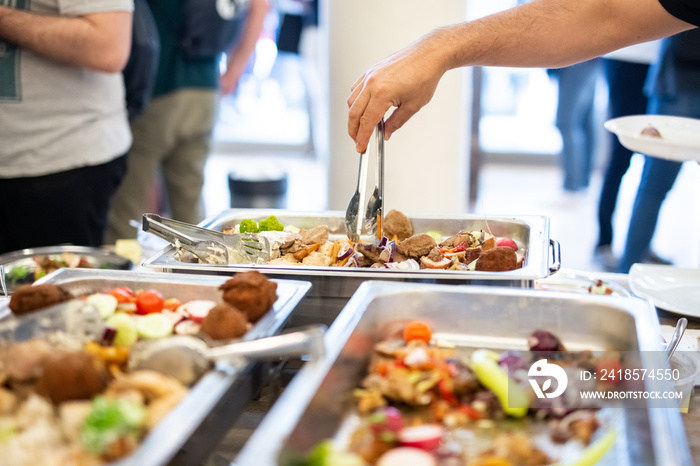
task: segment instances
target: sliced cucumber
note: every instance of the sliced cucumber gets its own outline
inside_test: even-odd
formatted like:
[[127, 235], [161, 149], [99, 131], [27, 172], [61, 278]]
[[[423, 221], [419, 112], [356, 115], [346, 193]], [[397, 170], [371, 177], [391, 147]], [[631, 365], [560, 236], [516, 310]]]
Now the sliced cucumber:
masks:
[[102, 318], [106, 319], [115, 313], [118, 303], [117, 299], [110, 294], [102, 293], [97, 293], [91, 295], [87, 297], [86, 301], [91, 304], [95, 306], [98, 310]]
[[138, 318], [136, 323], [138, 334], [141, 338], [154, 339], [163, 338], [172, 335], [174, 326], [171, 320], [167, 317], [158, 313], [153, 313]]
[[107, 319], [106, 324], [108, 326], [116, 329], [116, 335], [113, 342], [113, 346], [131, 346], [137, 342], [138, 335], [135, 318], [125, 313], [116, 313]]

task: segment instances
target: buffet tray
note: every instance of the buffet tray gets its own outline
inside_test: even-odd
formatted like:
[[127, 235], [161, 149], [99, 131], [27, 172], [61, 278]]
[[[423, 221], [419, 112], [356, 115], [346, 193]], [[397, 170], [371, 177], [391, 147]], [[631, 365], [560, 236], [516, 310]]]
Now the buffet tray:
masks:
[[[241, 360], [237, 363], [219, 363], [193, 386], [187, 396], [148, 435], [137, 450], [130, 456], [113, 464], [121, 466], [160, 465], [170, 464], [199, 465], [207, 458], [248, 403], [264, 384], [264, 364], [257, 362]], [[155, 288], [165, 296], [177, 298], [184, 302], [194, 299], [208, 299], [221, 302], [221, 294], [218, 287], [230, 277], [207, 277], [200, 275], [149, 273], [138, 273], [129, 271], [82, 269], [60, 269], [35, 282], [57, 284], [76, 295], [100, 292], [121, 286], [137, 289]], [[277, 292], [278, 298], [271, 309], [244, 335], [243, 340], [251, 340], [277, 334], [286, 326], [296, 306], [310, 288], [310, 282], [287, 280], [274, 280], [278, 283]]]
[[[36, 264], [33, 259], [42, 256], [60, 256], [65, 253], [73, 254], [86, 259], [94, 269], [106, 269], [127, 270], [132, 269], [134, 264], [129, 260], [107, 249], [83, 246], [63, 245], [61, 246], [51, 246], [19, 250], [0, 255], [0, 264], [3, 268], [8, 291], [10, 295], [18, 285], [34, 283], [33, 272]], [[25, 269], [31, 272], [28, 276], [23, 277], [16, 283], [11, 278], [16, 269]]]
[[[409, 320], [420, 319], [429, 322], [434, 331], [433, 338], [465, 347], [504, 349], [526, 349], [526, 337], [534, 330], [545, 329], [555, 333], [571, 350], [661, 351], [658, 322], [651, 306], [643, 300], [606, 296], [593, 296], [570, 293], [550, 293], [534, 290], [501, 289], [479, 286], [469, 287], [378, 282], [367, 282], [360, 287], [325, 335], [327, 356], [324, 360], [307, 364], [296, 376], [236, 458], [234, 464], [241, 466], [255, 465], [292, 464], [322, 440], [338, 435], [344, 419], [355, 411], [351, 393], [364, 377], [374, 344], [400, 331]], [[618, 418], [616, 446], [607, 454], [603, 464], [618, 465], [681, 465], [692, 464], [679, 409], [645, 407], [615, 409]], [[647, 381], [647, 389], [659, 389], [655, 382]]]
[[[520, 269], [504, 272], [458, 271], [444, 270], [399, 270], [343, 267], [295, 266], [240, 264], [220, 265], [180, 262], [175, 258], [176, 250], [171, 244], [143, 262], [144, 266], [166, 272], [216, 274], [230, 274], [235, 271], [257, 269], [271, 277], [312, 281], [313, 287], [306, 299], [303, 314], [295, 315], [295, 325], [314, 323], [330, 324], [364, 280], [385, 280], [405, 282], [486, 285], [522, 288], [532, 288], [537, 279], [546, 277], [559, 270], [561, 264], [559, 243], [549, 238], [549, 218], [544, 216], [492, 216], [458, 215], [448, 218], [436, 216], [417, 216], [409, 215], [416, 233], [437, 232], [449, 237], [464, 229], [489, 231], [496, 236], [509, 236], [522, 246], [520, 252], [524, 257], [524, 266]], [[200, 226], [221, 232], [225, 226], [233, 226], [248, 218], [260, 220], [274, 214], [282, 224], [308, 229], [321, 225], [329, 225], [331, 240], [347, 238], [345, 231], [345, 213], [338, 211], [310, 212], [270, 209], [228, 209], [202, 222]]]

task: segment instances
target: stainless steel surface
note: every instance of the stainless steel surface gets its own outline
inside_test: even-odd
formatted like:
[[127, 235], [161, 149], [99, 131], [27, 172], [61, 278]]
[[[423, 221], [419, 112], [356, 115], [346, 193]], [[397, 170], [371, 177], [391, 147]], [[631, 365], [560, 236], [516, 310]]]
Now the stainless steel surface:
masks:
[[155, 214], [143, 214], [143, 230], [154, 234], [164, 239], [177, 248], [180, 247], [192, 253], [205, 264], [226, 265], [234, 258], [238, 261], [255, 264], [269, 261], [271, 254], [271, 245], [267, 238], [253, 233], [235, 234], [228, 234], [171, 219], [165, 218]]
[[171, 376], [189, 386], [217, 362], [238, 362], [242, 358], [260, 360], [307, 356], [312, 360], [320, 359], [324, 353], [324, 342], [323, 337], [326, 326], [313, 326], [304, 329], [297, 329], [284, 334], [247, 341], [240, 341], [212, 347], [203, 340], [192, 336], [176, 336], [135, 347], [130, 355], [129, 364], [132, 369], [151, 369]]
[[[122, 466], [160, 465], [173, 464], [198, 465], [208, 456], [243, 409], [264, 383], [264, 366], [259, 362], [241, 361], [217, 364], [216, 369], [205, 374], [194, 386], [190, 392], [146, 438], [140, 447], [131, 456], [115, 464]], [[208, 299], [221, 302], [221, 292], [218, 287], [230, 277], [211, 277], [202, 275], [170, 274], [108, 270], [72, 269], [61, 269], [41, 279], [40, 283], [57, 283], [75, 295], [83, 295], [111, 289], [120, 286], [127, 286], [135, 289], [156, 288], [165, 296], [178, 298], [183, 302], [194, 299]], [[278, 334], [287, 324], [296, 306], [310, 288], [310, 283], [288, 280], [276, 280], [278, 298], [271, 309], [242, 337], [245, 342]]]
[[[320, 362], [307, 364], [293, 380], [234, 461], [238, 466], [284, 464], [284, 460], [302, 454], [319, 441], [335, 435], [344, 418], [354, 409], [351, 392], [365, 375], [371, 349], [375, 343], [400, 331], [407, 321], [416, 319], [428, 320], [435, 332], [435, 337], [463, 346], [505, 349], [526, 347], [526, 337], [535, 329], [547, 329], [558, 335], [570, 349], [579, 349], [659, 352], [662, 348], [657, 337], [660, 330], [653, 308], [646, 302], [638, 299], [472, 286], [468, 287], [381, 282], [367, 282], [360, 287], [326, 334], [327, 357]], [[637, 409], [619, 409], [616, 446], [609, 464], [652, 465], [692, 465], [680, 415], [677, 409]], [[654, 381], [647, 381], [647, 390], [666, 389]]]
[[0, 264], [0, 289], [2, 292], [4, 297], [5, 296], [9, 296], [8, 288], [7, 287], [5, 277], [5, 269], [4, 264]]
[[[337, 267], [253, 265], [239, 264], [220, 266], [180, 262], [175, 257], [175, 248], [168, 247], [144, 261], [144, 266], [167, 272], [217, 274], [228, 274], [243, 270], [258, 270], [272, 277], [312, 281], [313, 286], [305, 299], [303, 308], [294, 315], [293, 325], [316, 323], [330, 324], [362, 282], [369, 280], [383, 280], [451, 284], [494, 285], [506, 287], [529, 288], [533, 286], [536, 279], [549, 276], [550, 270], [550, 255], [549, 218], [542, 216], [497, 216], [455, 215], [449, 218], [437, 216], [419, 216], [409, 214], [416, 232], [435, 231], [449, 237], [464, 229], [491, 231], [494, 235], [511, 237], [521, 246], [520, 253], [525, 256], [524, 268], [507, 272], [489, 272], [434, 270], [402, 270]], [[232, 209], [226, 210], [203, 222], [201, 226], [221, 232], [225, 226], [233, 226], [245, 218], [262, 219], [274, 214], [283, 224], [308, 229], [324, 224], [329, 226], [331, 240], [346, 237], [343, 211], [307, 212], [270, 209]]]
[[687, 326], [688, 322], [687, 318], [683, 317], [678, 320], [675, 328], [671, 338], [666, 348], [666, 360], [669, 361], [673, 355], [681, 340]]
[[66, 245], [62, 246], [53, 246], [27, 249], [6, 253], [0, 256], [0, 264], [4, 265], [6, 283], [9, 293], [12, 293], [16, 285], [27, 283], [32, 283], [34, 280], [33, 275], [19, 282], [15, 282], [12, 278], [14, 269], [20, 267], [25, 267], [29, 268], [33, 271], [36, 264], [33, 259], [42, 256], [60, 256], [64, 253], [70, 253], [84, 258], [89, 261], [93, 268], [110, 269], [118, 269], [125, 270], [133, 268], [133, 263], [129, 260], [107, 249], [91, 247]]
[[382, 238], [382, 221], [384, 216], [383, 207], [384, 194], [383, 183], [384, 153], [384, 120], [382, 119], [377, 125], [374, 132], [376, 149], [374, 155], [375, 169], [374, 188], [367, 203], [364, 218], [364, 228], [374, 238], [378, 240]]
[[363, 226], [360, 212], [365, 206], [367, 171], [367, 160], [368, 156], [365, 151], [359, 155], [359, 163], [358, 180], [355, 192], [349, 202], [345, 215], [345, 225], [347, 237], [354, 242], [359, 241], [362, 234]]
[[561, 247], [559, 242], [550, 238], [550, 246], [552, 250], [552, 254], [553, 262], [549, 266], [549, 273], [553, 274], [557, 272], [561, 269]]

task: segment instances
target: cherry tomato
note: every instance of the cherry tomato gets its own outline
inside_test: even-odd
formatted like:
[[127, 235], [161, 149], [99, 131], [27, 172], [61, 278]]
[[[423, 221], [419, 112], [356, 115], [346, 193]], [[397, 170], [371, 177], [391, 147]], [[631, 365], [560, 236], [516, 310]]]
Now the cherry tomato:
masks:
[[179, 299], [175, 298], [169, 298], [164, 301], [163, 308], [168, 310], [175, 311], [182, 303]]
[[116, 298], [118, 303], [121, 304], [133, 302], [135, 296], [134, 291], [127, 287], [119, 287], [111, 290], [109, 293]]
[[138, 293], [136, 300], [137, 310], [137, 314], [144, 314], [157, 313], [163, 311], [164, 300], [161, 294], [155, 290], [145, 290]]
[[427, 344], [431, 341], [432, 331], [430, 327], [427, 323], [420, 321], [413, 321], [408, 324], [404, 329], [403, 336], [405, 341], [409, 342], [413, 340], [419, 340], [423, 341]]

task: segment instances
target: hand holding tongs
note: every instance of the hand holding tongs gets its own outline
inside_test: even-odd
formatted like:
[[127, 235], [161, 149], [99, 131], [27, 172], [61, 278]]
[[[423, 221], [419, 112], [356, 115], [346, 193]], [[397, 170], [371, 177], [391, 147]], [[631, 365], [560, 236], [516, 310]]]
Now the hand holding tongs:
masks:
[[143, 231], [152, 233], [168, 241], [178, 249], [182, 248], [192, 253], [204, 263], [220, 265], [226, 265], [230, 263], [229, 252], [239, 252], [238, 256], [245, 261], [254, 263], [259, 260], [270, 261], [270, 244], [267, 238], [253, 234], [227, 234], [171, 219], [165, 218], [155, 214], [145, 213], [142, 222]]
[[[347, 207], [345, 221], [347, 237], [354, 242], [358, 242], [363, 232], [367, 231], [379, 241], [382, 237], [383, 199], [384, 194], [383, 187], [384, 150], [384, 119], [377, 124], [374, 135], [376, 147], [375, 164], [375, 187], [368, 200], [366, 196], [367, 178], [367, 153], [360, 154], [360, 159], [357, 188]], [[361, 209], [364, 209], [364, 219], [360, 218]]]

